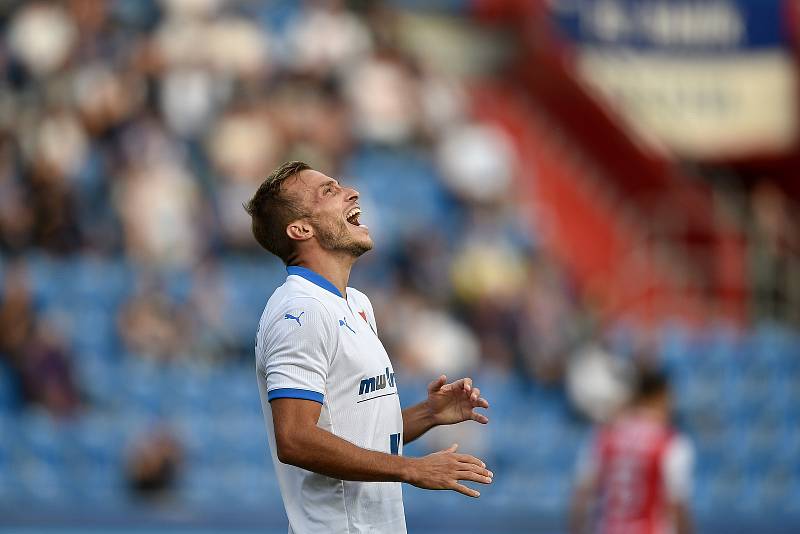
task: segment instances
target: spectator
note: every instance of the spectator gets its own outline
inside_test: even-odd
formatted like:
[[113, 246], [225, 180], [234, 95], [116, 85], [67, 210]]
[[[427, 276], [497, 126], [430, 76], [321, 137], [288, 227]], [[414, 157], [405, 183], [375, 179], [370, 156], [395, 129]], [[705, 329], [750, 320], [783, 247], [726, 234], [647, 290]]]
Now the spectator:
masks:
[[163, 502], [171, 497], [182, 468], [182, 449], [179, 443], [172, 433], [167, 428], [159, 428], [151, 432], [136, 438], [129, 453], [125, 469], [125, 476], [129, 492], [135, 498], [153, 502]]
[[125, 235], [125, 243], [129, 256], [145, 265], [153, 265], [159, 267], [185, 267], [195, 263], [201, 251], [200, 235], [200, 200], [196, 184], [186, 168], [174, 161], [161, 160], [130, 166], [123, 175], [123, 181], [119, 185], [118, 197], [120, 201], [118, 205]]
[[451, 126], [452, 130], [442, 136], [442, 141], [438, 149], [438, 155], [447, 185], [460, 197], [476, 203], [489, 203], [505, 199], [509, 193], [513, 176], [515, 160], [511, 144], [507, 135], [497, 128], [479, 124], [466, 124], [456, 123]]
[[0, 352], [17, 367], [16, 363], [22, 359], [22, 354], [28, 341], [32, 338], [35, 327], [35, 317], [33, 308], [32, 297], [29, 287], [27, 270], [24, 263], [20, 261], [9, 266], [4, 276], [3, 297], [0, 307]]
[[797, 206], [792, 209], [791, 201], [776, 184], [764, 179], [756, 187], [752, 194], [751, 201], [752, 218], [750, 261], [750, 272], [754, 294], [754, 313], [757, 318], [788, 321], [800, 326], [800, 251], [800, 234], [797, 229], [800, 222], [797, 218]]
[[190, 349], [193, 359], [201, 359], [212, 362], [218, 362], [237, 358], [244, 354], [248, 355], [251, 348], [248, 343], [236, 336], [230, 326], [226, 312], [229, 308], [228, 302], [229, 297], [224, 288], [218, 265], [211, 259], [207, 259], [196, 267], [193, 272], [192, 286], [185, 312], [187, 316], [188, 330], [186, 335], [190, 336]]
[[629, 374], [628, 370], [621, 360], [596, 346], [590, 345], [585, 347], [571, 357], [567, 368], [566, 383], [567, 392], [574, 407], [582, 414], [595, 423], [605, 423], [615, 416], [628, 400], [630, 396], [629, 385]]
[[0, 251], [11, 254], [21, 253], [33, 245], [33, 234], [34, 214], [26, 198], [25, 183], [21, 181], [17, 175], [15, 147], [13, 141], [9, 136], [0, 134]]
[[288, 29], [288, 41], [292, 55], [296, 64], [300, 69], [323, 76], [334, 70], [342, 71], [362, 60], [366, 57], [371, 48], [370, 34], [360, 18], [344, 9], [342, 1], [321, 2], [302, 13]]
[[124, 305], [118, 321], [118, 329], [126, 349], [131, 353], [156, 361], [168, 361], [182, 356], [191, 345], [190, 324], [185, 310], [154, 282], [143, 283], [143, 288]]
[[3, 299], [0, 305], [0, 355], [15, 376], [20, 387], [23, 403], [40, 406], [56, 416], [66, 416], [75, 412], [79, 405], [79, 393], [73, 378], [70, 355], [63, 341], [57, 334], [53, 326], [36, 315], [28, 286], [26, 266], [22, 263], [17, 263], [11, 267], [5, 277]]
[[278, 156], [285, 148], [285, 141], [279, 130], [271, 120], [265, 106], [262, 101], [230, 109], [218, 120], [207, 141], [207, 148], [213, 165], [219, 179], [215, 182], [215, 189], [222, 234], [225, 243], [232, 248], [246, 250], [255, 247], [251, 234], [249, 217], [241, 208], [259, 182], [277, 163]]
[[28, 402], [42, 407], [52, 414], [58, 416], [68, 416], [74, 414], [80, 406], [80, 395], [74, 380], [71, 363], [71, 358], [65, 344], [51, 325], [43, 321], [38, 321], [33, 337], [26, 348], [20, 369], [22, 377], [23, 392]]
[[12, 19], [8, 33], [8, 41], [12, 52], [30, 73], [38, 77], [44, 77], [55, 72], [65, 64], [77, 39], [77, 32], [73, 19], [59, 6], [37, 3], [26, 5], [17, 11]]
[[[212, 369], [253, 352], [249, 327], [245, 338], [225, 311], [253, 302], [239, 293], [260, 286], [251, 279], [221, 280], [219, 264], [230, 255], [250, 253], [256, 247], [241, 203], [280, 160], [295, 157], [312, 162], [345, 182], [358, 181], [367, 222], [391, 244], [373, 251], [364, 270], [376, 286], [375, 306], [381, 335], [405, 374], [431, 380], [433, 372], [466, 373], [488, 365], [505, 375], [520, 370], [550, 381], [560, 380], [561, 357], [572, 338], [561, 333], [577, 308], [561, 278], [530, 275], [538, 266], [522, 214], [515, 210], [512, 195], [517, 163], [509, 142], [497, 129], [470, 117], [468, 88], [457, 73], [470, 71], [466, 55], [447, 73], [425, 51], [406, 46], [409, 34], [425, 28], [381, 4], [351, 11], [343, 1], [283, 2], [279, 18], [272, 3], [162, 0], [105, 3], [80, 1], [22, 3], [2, 11], [8, 15], [6, 48], [0, 47], [0, 250], [5, 254], [33, 257], [45, 275], [68, 273], [58, 292], [48, 287], [37, 309], [23, 276], [8, 266], [0, 312], [0, 351], [25, 399], [58, 414], [74, 413], [81, 403], [76, 376], [86, 376], [112, 388], [121, 371], [116, 358], [99, 352], [114, 349], [114, 339], [75, 345], [103, 348], [78, 357], [81, 374], [73, 373], [68, 345], [42, 316], [69, 308], [113, 314], [124, 353], [161, 362], [202, 362]], [[181, 463], [175, 442], [158, 432], [135, 449], [127, 469], [132, 493], [161, 495]], [[468, 433], [438, 438], [473, 442], [475, 452], [487, 445]], [[126, 294], [127, 270], [133, 270], [135, 293]], [[458, 41], [447, 37], [448, 57], [459, 53]], [[192, 285], [185, 293], [171, 283], [175, 277]], [[454, 227], [464, 240], [452, 240]], [[425, 208], [413, 205], [424, 196]]]

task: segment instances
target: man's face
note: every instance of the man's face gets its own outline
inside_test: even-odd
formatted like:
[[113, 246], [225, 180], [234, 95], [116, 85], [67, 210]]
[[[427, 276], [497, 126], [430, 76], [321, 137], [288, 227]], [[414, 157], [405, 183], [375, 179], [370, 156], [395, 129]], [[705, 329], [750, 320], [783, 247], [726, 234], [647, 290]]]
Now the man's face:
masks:
[[335, 180], [315, 170], [304, 170], [293, 180], [287, 184], [298, 197], [309, 215], [309, 220], [319, 243], [326, 250], [347, 252], [356, 258], [374, 247], [367, 226], [360, 224], [361, 209], [358, 203], [359, 193], [354, 189], [343, 187]]

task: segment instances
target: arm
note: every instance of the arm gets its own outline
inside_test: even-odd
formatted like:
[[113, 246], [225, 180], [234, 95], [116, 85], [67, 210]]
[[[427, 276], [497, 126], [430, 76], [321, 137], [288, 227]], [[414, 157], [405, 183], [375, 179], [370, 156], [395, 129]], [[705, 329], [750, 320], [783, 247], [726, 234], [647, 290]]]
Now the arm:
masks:
[[688, 505], [692, 490], [694, 455], [692, 446], [688, 439], [682, 436], [678, 436], [670, 444], [662, 461], [662, 471], [665, 475], [666, 493], [670, 502], [670, 509], [677, 534], [691, 534], [693, 530], [690, 511]]
[[690, 513], [688, 507], [682, 502], [680, 503], [673, 503], [671, 507], [675, 525], [675, 530], [676, 534], [692, 534], [694, 531]]
[[473, 420], [483, 424], [488, 424], [488, 419], [485, 415], [475, 412], [475, 408], [488, 408], [490, 403], [480, 396], [480, 389], [473, 386], [471, 378], [464, 378], [446, 385], [446, 376], [442, 375], [428, 385], [428, 398], [421, 403], [403, 410], [403, 430], [404, 444], [413, 441], [435, 426], [453, 424], [464, 421]]
[[596, 457], [597, 437], [593, 436], [581, 447], [576, 464], [575, 488], [571, 500], [569, 512], [569, 531], [573, 534], [584, 534], [588, 532], [590, 527], [592, 508], [598, 485], [598, 469]]
[[[257, 370], [265, 379], [267, 396], [270, 403], [276, 443], [276, 455], [281, 462], [342, 480], [377, 481], [405, 481], [422, 488], [431, 489], [450, 489], [475, 497], [479, 495], [477, 491], [459, 484], [459, 479], [485, 483], [491, 482], [491, 474], [477, 458], [455, 453], [455, 446], [422, 458], [409, 459], [361, 448], [318, 427], [330, 360], [329, 347], [334, 345], [338, 331], [331, 329], [332, 319], [318, 300], [303, 297], [287, 302], [279, 313], [297, 318], [304, 314], [304, 321], [278, 319], [260, 330], [257, 347], [259, 358]], [[310, 394], [304, 399], [273, 394], [284, 389], [305, 391]]]
[[426, 401], [424, 401], [402, 411], [403, 427], [403, 442], [406, 444], [413, 441], [435, 426], [432, 415]]
[[569, 531], [573, 534], [583, 534], [588, 532], [589, 519], [594, 491], [594, 486], [593, 481], [583, 481], [578, 483], [572, 497], [569, 514]]
[[[402, 411], [403, 425], [403, 438], [404, 444], [414, 441], [436, 425], [452, 424], [472, 419], [482, 424], [488, 423], [488, 418], [473, 411], [475, 407], [488, 408], [489, 404], [486, 400], [480, 397], [480, 390], [472, 387], [472, 380], [468, 378], [461, 379], [451, 384], [446, 384], [446, 376], [443, 375], [428, 385], [428, 398], [424, 401]], [[370, 319], [370, 323], [377, 335], [377, 326], [372, 305], [368, 298], [360, 292], [355, 292], [359, 297], [364, 299], [364, 307]]]
[[363, 481], [383, 481], [406, 482], [424, 489], [450, 489], [472, 497], [478, 497], [480, 493], [459, 483], [459, 481], [471, 481], [486, 484], [491, 483], [493, 476], [482, 461], [472, 456], [455, 453], [457, 446], [420, 458], [409, 458], [361, 448], [318, 427], [317, 423], [321, 410], [321, 405], [313, 401], [290, 398], [280, 398], [271, 401], [278, 459], [282, 462], [337, 479]]

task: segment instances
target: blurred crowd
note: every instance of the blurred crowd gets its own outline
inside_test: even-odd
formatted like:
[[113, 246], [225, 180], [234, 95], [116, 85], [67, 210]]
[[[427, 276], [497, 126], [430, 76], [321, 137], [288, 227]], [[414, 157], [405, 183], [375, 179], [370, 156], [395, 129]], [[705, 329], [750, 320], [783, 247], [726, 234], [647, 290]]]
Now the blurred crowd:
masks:
[[22, 267], [16, 266], [6, 272], [3, 289], [3, 299], [0, 305], [0, 364], [11, 369], [15, 377], [20, 402], [40, 405], [57, 415], [68, 415], [79, 405], [79, 393], [74, 380], [71, 357], [67, 346], [55, 330], [49, 326], [45, 320], [37, 316], [36, 309], [30, 293], [26, 274]]
[[[0, 314], [0, 354], [18, 380], [20, 397], [66, 414], [81, 404], [80, 388], [70, 370], [73, 348], [34, 297], [25, 268], [30, 257], [43, 254], [62, 262], [78, 257], [109, 259], [130, 265], [137, 272], [123, 302], [113, 308], [116, 335], [126, 353], [158, 362], [189, 358], [209, 362], [250, 359], [252, 347], [251, 331], [230, 326], [231, 296], [220, 273], [227, 259], [245, 257], [275, 267], [250, 234], [249, 218], [241, 207], [267, 173], [284, 160], [300, 159], [361, 189], [366, 218], [379, 245], [356, 268], [353, 283], [364, 288], [374, 301], [382, 336], [399, 368], [410, 375], [487, 371], [521, 376], [542, 384], [561, 384], [567, 365], [604, 352], [588, 342], [597, 341], [598, 324], [564, 268], [540, 247], [528, 206], [515, 196], [514, 178], [535, 179], [519, 162], [505, 133], [472, 117], [468, 94], [469, 62], [481, 62], [465, 51], [453, 67], [420, 47], [422, 29], [436, 18], [395, 10], [380, 2], [348, 3], [336, 0], [262, 3], [213, 0], [68, 1], [4, 3], [0, 49], [0, 244], [4, 277]], [[766, 185], [755, 189], [750, 207], [754, 317], [796, 320], [798, 244], [791, 209], [778, 189]], [[431, 183], [421, 196], [441, 198], [436, 210], [413, 204], [385, 205], [418, 170], [424, 160], [421, 180]], [[359, 174], [366, 166], [352, 163], [364, 154], [390, 154], [395, 167]], [[464, 39], [451, 30], [435, 32], [441, 49], [458, 49]], [[178, 297], [168, 287], [167, 278], [177, 271], [190, 289]]]
[[[720, 409], [719, 397], [741, 403], [743, 435], [749, 435], [750, 416], [774, 399], [755, 380], [765, 375], [785, 389], [786, 404], [764, 413], [790, 417], [796, 411], [790, 387], [796, 346], [765, 335], [763, 350], [753, 341], [755, 373], [732, 356], [750, 345], [722, 328], [719, 351], [713, 351], [714, 334], [698, 341], [678, 332], [661, 344], [655, 333], [630, 329], [614, 344], [614, 328], [595, 316], [566, 268], [542, 248], [530, 206], [514, 186], [516, 179], [535, 181], [534, 170], [521, 163], [506, 133], [476, 119], [470, 108], [470, 80], [483, 74], [485, 58], [468, 48], [481, 35], [469, 19], [393, 9], [389, 2], [201, 0], [3, 1], [0, 17], [0, 408], [24, 413], [35, 444], [38, 408], [64, 422], [98, 417], [93, 431], [77, 436], [93, 452], [95, 435], [106, 432], [98, 464], [123, 447], [102, 415], [125, 427], [154, 414], [159, 423], [125, 437], [130, 446], [120, 465], [131, 495], [169, 499], [181, 470], [203, 474], [210, 459], [234, 450], [233, 468], [243, 463], [242, 442], [253, 448], [241, 473], [264, 479], [252, 466], [267, 457], [252, 420], [261, 428], [255, 382], [250, 383], [257, 316], [286, 271], [254, 241], [243, 205], [267, 174], [282, 161], [298, 159], [357, 188], [376, 247], [359, 261], [351, 280], [374, 304], [380, 336], [404, 385], [410, 389], [440, 374], [472, 376], [497, 386], [496, 434], [440, 435], [431, 448], [469, 442], [477, 454], [490, 446], [507, 461], [510, 497], [528, 499], [533, 479], [543, 488], [537, 502], [563, 501], [569, 452], [579, 439], [576, 409], [593, 421], [605, 421], [627, 401], [633, 369], [657, 367], [672, 354], [685, 371], [679, 384], [693, 407]], [[800, 323], [797, 213], [783, 194], [768, 184], [755, 189], [746, 202], [755, 317]], [[731, 395], [722, 382], [741, 371], [742, 384], [754, 383], [750, 397]], [[17, 461], [20, 480], [36, 471]], [[728, 446], [723, 443], [704, 458], [720, 458]], [[232, 367], [248, 380], [231, 382], [227, 373]], [[30, 446], [13, 453], [34, 463]], [[222, 423], [245, 422], [236, 434]], [[233, 477], [235, 499], [246, 493]], [[31, 482], [36, 494], [50, 483]], [[83, 478], [69, 478], [80, 489]]]
[[798, 207], [782, 190], [769, 180], [762, 180], [754, 189], [750, 197], [749, 232], [748, 270], [753, 290], [753, 314], [754, 318], [786, 322], [800, 328], [800, 230], [800, 220]]
[[[487, 368], [556, 384], [562, 377], [564, 360], [589, 330], [589, 319], [563, 269], [537, 247], [536, 237], [510, 186], [518, 166], [510, 143], [500, 131], [472, 119], [461, 75], [433, 65], [427, 55], [408, 46], [406, 35], [416, 21], [379, 3], [365, 3], [354, 12], [339, 1], [254, 3], [211, 0], [72, 1], [6, 3], [2, 22], [0, 116], [0, 248], [6, 266], [0, 326], [3, 359], [24, 386], [24, 399], [43, 404], [56, 413], [68, 413], [80, 404], [81, 393], [70, 372], [71, 348], [33, 301], [26, 279], [26, 259], [33, 253], [66, 260], [77, 257], [123, 259], [139, 273], [127, 299], [116, 310], [117, 334], [126, 352], [159, 362], [188, 357], [212, 362], [233, 356], [249, 362], [252, 337], [234, 334], [223, 317], [227, 295], [220, 283], [218, 264], [235, 255], [268, 259], [250, 235], [249, 220], [241, 206], [268, 172], [283, 160], [302, 159], [332, 175], [364, 185], [363, 178], [347, 175], [352, 157], [364, 149], [419, 154], [431, 162], [430, 179], [441, 192], [446, 206], [434, 217], [405, 206], [404, 219], [390, 229], [382, 220], [382, 205], [375, 200], [365, 217], [376, 229], [379, 245], [361, 269], [383, 275], [361, 277], [376, 306], [383, 337], [399, 368], [412, 375], [467, 372]], [[191, 290], [180, 300], [164, 289], [163, 274], [178, 271], [190, 280]]]

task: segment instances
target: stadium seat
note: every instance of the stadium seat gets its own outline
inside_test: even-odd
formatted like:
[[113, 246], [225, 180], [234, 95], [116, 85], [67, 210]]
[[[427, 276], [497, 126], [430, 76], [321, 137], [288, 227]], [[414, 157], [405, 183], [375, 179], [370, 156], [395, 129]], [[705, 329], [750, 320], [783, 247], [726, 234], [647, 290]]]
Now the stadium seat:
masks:
[[21, 449], [17, 451], [18, 457], [23, 460], [29, 460], [35, 464], [42, 463], [56, 470], [67, 465], [71, 459], [74, 452], [74, 436], [71, 426], [68, 422], [59, 422], [45, 412], [37, 411], [22, 420], [21, 431], [19, 435], [21, 439]]
[[100, 304], [107, 308], [117, 305], [128, 292], [132, 284], [132, 274], [130, 270], [124, 263], [119, 261], [87, 257], [77, 262], [74, 269], [71, 287], [72, 293], [76, 299], [81, 302]]
[[122, 456], [126, 445], [126, 437], [123, 430], [117, 422], [117, 418], [110, 415], [98, 412], [90, 412], [76, 421], [74, 430], [77, 456], [77, 462], [81, 465], [87, 466], [87, 471], [94, 471], [90, 467], [95, 467], [100, 470], [106, 470], [120, 467], [123, 460]]
[[37, 459], [30, 459], [16, 465], [17, 476], [20, 504], [24, 503], [29, 506], [49, 505], [63, 503], [68, 500], [70, 483], [67, 476], [66, 470], [58, 466], [53, 465], [47, 461], [41, 461]]
[[17, 386], [12, 377], [11, 371], [7, 367], [4, 362], [0, 362], [0, 414], [12, 413], [18, 406], [18, 401], [19, 403]]
[[202, 466], [198, 465], [186, 470], [185, 474], [181, 478], [179, 486], [179, 495], [182, 501], [192, 506], [200, 507], [200, 509], [205, 506], [213, 505], [220, 502], [220, 496], [222, 483], [219, 470], [212, 466]]
[[94, 465], [76, 472], [74, 481], [73, 489], [76, 493], [76, 497], [82, 502], [88, 502], [104, 508], [121, 506], [125, 503], [127, 496], [123, 470], [121, 464], [108, 464]]

